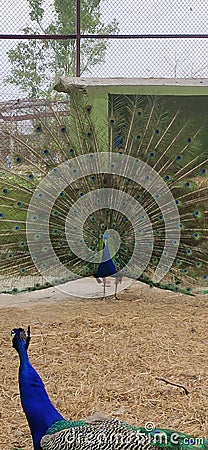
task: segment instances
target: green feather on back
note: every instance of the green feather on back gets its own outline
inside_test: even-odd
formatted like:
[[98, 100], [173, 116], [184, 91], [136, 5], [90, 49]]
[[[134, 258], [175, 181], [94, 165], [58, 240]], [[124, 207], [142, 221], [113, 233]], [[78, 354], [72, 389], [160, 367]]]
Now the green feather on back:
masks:
[[47, 434], [53, 434], [60, 431], [65, 429], [70, 428], [78, 427], [87, 425], [87, 421], [82, 420], [76, 421], [60, 420], [56, 422], [47, 430]]

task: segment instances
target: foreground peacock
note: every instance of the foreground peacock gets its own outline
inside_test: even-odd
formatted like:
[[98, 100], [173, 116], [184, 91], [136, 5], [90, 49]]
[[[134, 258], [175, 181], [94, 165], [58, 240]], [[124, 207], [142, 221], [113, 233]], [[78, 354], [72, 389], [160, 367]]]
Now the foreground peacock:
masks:
[[208, 227], [208, 104], [206, 96], [141, 95], [109, 94], [106, 106], [84, 91], [72, 85], [68, 105], [31, 101], [25, 114], [26, 103], [20, 100], [15, 111], [25, 117], [25, 125], [20, 127], [14, 117], [10, 122], [2, 123], [2, 155], [0, 163], [0, 268], [1, 292], [14, 292], [58, 286], [66, 292], [72, 293], [77, 281], [90, 277], [91, 283], [87, 296], [105, 296], [113, 291], [108, 286], [108, 278], [113, 283], [115, 291], [126, 284], [124, 280], [139, 280], [151, 286], [183, 292], [188, 294], [207, 293]]
[[13, 346], [18, 353], [20, 359], [19, 376], [19, 387], [22, 406], [29, 425], [33, 441], [34, 450], [89, 450], [93, 449], [100, 450], [148, 450], [162, 448], [173, 450], [208, 450], [208, 441], [203, 438], [195, 438], [182, 433], [171, 430], [161, 429], [157, 429], [150, 431], [142, 427], [136, 427], [128, 424], [117, 419], [94, 420], [88, 421], [82, 420], [73, 422], [65, 420], [63, 416], [58, 412], [51, 402], [47, 394], [42, 381], [40, 377], [29, 361], [27, 352], [30, 340], [30, 329], [28, 326], [28, 335], [22, 328], [12, 329]]

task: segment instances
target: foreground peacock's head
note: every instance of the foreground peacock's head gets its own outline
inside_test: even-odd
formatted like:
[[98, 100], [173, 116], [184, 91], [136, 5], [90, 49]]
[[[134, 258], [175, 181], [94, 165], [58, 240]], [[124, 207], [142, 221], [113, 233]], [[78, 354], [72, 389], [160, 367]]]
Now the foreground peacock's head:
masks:
[[18, 351], [19, 351], [20, 347], [24, 346], [27, 351], [31, 337], [30, 336], [30, 326], [28, 326], [27, 335], [23, 328], [16, 328], [11, 331], [12, 340], [12, 344], [14, 348]]

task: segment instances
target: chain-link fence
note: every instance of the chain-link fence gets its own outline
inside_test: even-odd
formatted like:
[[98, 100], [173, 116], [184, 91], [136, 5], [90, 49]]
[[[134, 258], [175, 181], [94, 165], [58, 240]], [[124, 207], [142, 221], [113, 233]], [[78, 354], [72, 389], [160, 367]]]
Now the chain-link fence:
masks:
[[16, 1], [4, 0], [1, 6], [0, 27], [1, 31], [0, 40], [1, 69], [0, 78], [0, 101], [4, 102], [13, 99], [33, 97], [39, 97], [51, 93], [55, 81], [60, 75], [100, 77], [186, 78], [206, 78], [208, 74], [208, 9], [206, 0], [150, 0], [133, 2], [129, 0], [112, 1], [108, 0], [41, 0], [37, 1], [27, 0]]

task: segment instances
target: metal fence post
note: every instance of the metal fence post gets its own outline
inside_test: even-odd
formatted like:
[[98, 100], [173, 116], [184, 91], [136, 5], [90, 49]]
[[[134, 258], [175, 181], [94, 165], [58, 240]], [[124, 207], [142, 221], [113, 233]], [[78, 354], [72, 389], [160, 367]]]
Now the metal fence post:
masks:
[[80, 1], [82, 0], [76, 0], [76, 76], [79, 77], [80, 77], [80, 49], [81, 33], [81, 29], [80, 31], [81, 26], [81, 22], [80, 5]]

